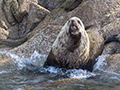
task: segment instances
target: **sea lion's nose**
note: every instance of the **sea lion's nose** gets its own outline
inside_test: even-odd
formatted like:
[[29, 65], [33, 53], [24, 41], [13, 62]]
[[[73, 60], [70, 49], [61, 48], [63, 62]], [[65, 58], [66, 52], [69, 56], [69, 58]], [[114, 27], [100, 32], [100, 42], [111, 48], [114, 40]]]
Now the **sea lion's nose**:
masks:
[[72, 24], [74, 21], [75, 20], [71, 20]]

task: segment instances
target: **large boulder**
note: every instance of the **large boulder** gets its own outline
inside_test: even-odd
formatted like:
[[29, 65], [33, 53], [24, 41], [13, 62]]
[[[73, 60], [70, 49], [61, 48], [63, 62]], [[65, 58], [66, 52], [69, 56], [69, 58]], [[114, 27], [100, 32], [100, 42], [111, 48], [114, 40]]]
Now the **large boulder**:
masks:
[[62, 3], [66, 1], [67, 0], [38, 0], [38, 4], [42, 6], [51, 11], [57, 7], [59, 7]]
[[11, 52], [21, 56], [28, 57], [30, 57], [32, 53], [33, 55], [34, 51], [37, 51], [38, 53], [48, 55], [50, 51], [52, 45], [58, 34], [60, 29], [62, 28], [61, 26], [53, 25], [49, 25], [46, 27], [43, 28], [45, 29], [38, 31], [41, 32], [31, 37], [28, 41], [21, 45], [11, 50]]
[[111, 54], [109, 55], [120, 53], [120, 34], [115, 34], [117, 35], [112, 36], [108, 39], [105, 41], [105, 44], [104, 49], [102, 54], [106, 55], [104, 54]]
[[76, 8], [83, 0], [38, 0], [38, 3], [42, 6], [46, 8], [51, 11], [56, 8], [60, 7], [68, 11], [70, 11]]
[[120, 53], [118, 54], [114, 54], [106, 58], [106, 61], [107, 65], [106, 70], [109, 72], [115, 72], [119, 74], [120, 74]]
[[107, 44], [104, 46], [104, 49], [102, 53], [102, 54], [106, 55], [104, 54], [111, 54], [109, 55], [120, 53], [120, 43], [118, 42], [111, 42]]
[[27, 22], [25, 35], [29, 33], [31, 31], [43, 20], [45, 20], [43, 19], [47, 16], [46, 15], [50, 13], [50, 11], [35, 3], [31, 3], [30, 6], [30, 10], [27, 18]]

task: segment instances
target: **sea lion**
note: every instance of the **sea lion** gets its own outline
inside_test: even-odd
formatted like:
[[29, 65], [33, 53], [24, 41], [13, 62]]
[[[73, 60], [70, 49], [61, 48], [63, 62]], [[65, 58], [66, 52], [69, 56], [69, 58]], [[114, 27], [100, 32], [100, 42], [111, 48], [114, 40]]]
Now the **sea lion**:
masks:
[[52, 46], [51, 50], [48, 56], [44, 66], [53, 66], [61, 68], [74, 69], [74, 68], [78, 69], [80, 68], [84, 68], [84, 65], [88, 62], [89, 58], [89, 49], [90, 47], [89, 38], [85, 30], [84, 26], [82, 22], [79, 18], [75, 17], [73, 17], [69, 19], [63, 27], [60, 32], [58, 36], [54, 42]]

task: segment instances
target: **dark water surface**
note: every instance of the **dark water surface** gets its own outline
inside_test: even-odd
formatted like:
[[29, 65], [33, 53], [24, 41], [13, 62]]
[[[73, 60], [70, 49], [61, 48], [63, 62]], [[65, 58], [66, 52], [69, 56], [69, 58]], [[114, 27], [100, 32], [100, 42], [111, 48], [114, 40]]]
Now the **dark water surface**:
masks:
[[[44, 68], [42, 67], [45, 61], [47, 56], [45, 55], [41, 55], [35, 51], [31, 57], [29, 58], [20, 57], [14, 54], [12, 54], [7, 51], [0, 51], [0, 58], [1, 62], [0, 67], [0, 90], [120, 90], [120, 74], [118, 74], [114, 72], [108, 72], [103, 69], [102, 66], [107, 64], [104, 62], [103, 62], [105, 58], [109, 56], [110, 55], [105, 55], [101, 56], [96, 60], [98, 60], [95, 66], [94, 67], [94, 71], [92, 72], [87, 72], [89, 71], [78, 69], [80, 70], [75, 69], [67, 70], [60, 68], [61, 69], [52, 67]], [[3, 61], [7, 60], [11, 61], [12, 62], [2, 65]]]

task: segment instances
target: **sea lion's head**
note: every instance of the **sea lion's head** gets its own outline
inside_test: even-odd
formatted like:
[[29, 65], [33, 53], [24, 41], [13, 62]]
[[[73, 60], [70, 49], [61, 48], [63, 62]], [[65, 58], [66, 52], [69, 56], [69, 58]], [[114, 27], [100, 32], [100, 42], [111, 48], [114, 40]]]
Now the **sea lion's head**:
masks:
[[81, 33], [82, 31], [83, 29], [84, 31], [84, 26], [82, 22], [79, 18], [75, 17], [71, 17], [73, 18], [70, 18], [68, 22], [69, 28], [69, 33], [72, 35], [77, 35]]

